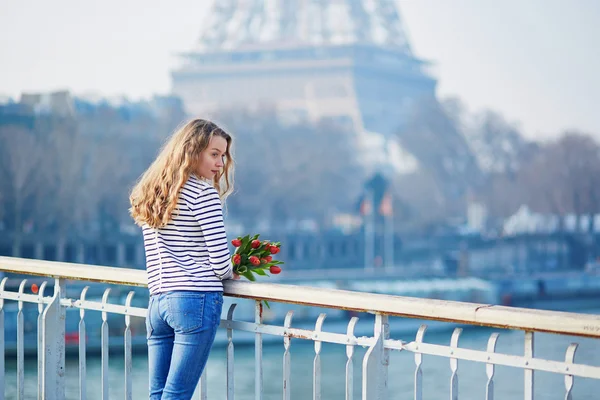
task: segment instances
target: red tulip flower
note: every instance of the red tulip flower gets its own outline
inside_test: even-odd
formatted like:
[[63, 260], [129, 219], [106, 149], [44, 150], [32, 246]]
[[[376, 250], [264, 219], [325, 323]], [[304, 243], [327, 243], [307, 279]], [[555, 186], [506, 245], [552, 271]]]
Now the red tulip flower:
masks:
[[249, 259], [250, 263], [256, 266], [260, 265], [260, 260], [259, 258], [255, 256], [250, 256]]
[[[282, 268], [278, 265], [285, 263], [283, 261], [274, 259], [271, 255], [279, 253], [281, 244], [277, 241], [259, 240], [260, 234], [249, 235], [239, 236], [230, 242], [236, 248], [232, 257], [234, 280], [242, 276], [250, 281], [256, 281], [257, 276], [268, 276], [268, 274], [278, 274], [282, 272]], [[263, 300], [266, 306], [269, 307], [268, 301]]]
[[279, 274], [281, 272], [281, 268], [275, 265], [274, 265], [270, 267], [270, 273], [275, 274]]

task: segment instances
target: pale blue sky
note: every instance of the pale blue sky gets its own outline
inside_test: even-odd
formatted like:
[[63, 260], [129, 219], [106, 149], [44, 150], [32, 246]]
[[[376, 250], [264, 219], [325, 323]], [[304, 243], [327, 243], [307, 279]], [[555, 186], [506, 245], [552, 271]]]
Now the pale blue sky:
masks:
[[[554, 137], [564, 129], [577, 128], [593, 133], [600, 139], [600, 28], [600, 0], [398, 0], [399, 8], [416, 55], [436, 63], [435, 73], [439, 80], [439, 96], [459, 96], [473, 112], [488, 107], [503, 113], [510, 121], [519, 123], [528, 137], [542, 139]], [[69, 89], [76, 93], [95, 92], [110, 96], [124, 94], [134, 98], [147, 97], [154, 93], [168, 93], [170, 89], [169, 69], [175, 65], [175, 53], [191, 49], [198, 37], [203, 18], [210, 4], [210, 0], [107, 0], [101, 1], [61, 0], [1, 0], [0, 8], [0, 94], [17, 98], [21, 91], [37, 91]]]

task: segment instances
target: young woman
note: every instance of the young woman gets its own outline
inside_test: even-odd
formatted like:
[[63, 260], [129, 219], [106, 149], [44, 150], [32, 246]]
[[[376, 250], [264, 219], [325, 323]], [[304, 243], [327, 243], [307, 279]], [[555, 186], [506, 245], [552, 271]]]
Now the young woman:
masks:
[[233, 189], [233, 161], [231, 155], [231, 136], [212, 122], [195, 118], [173, 134], [166, 143], [155, 160], [133, 188], [130, 198], [132, 218], [143, 230], [147, 273], [150, 296], [146, 321], [149, 369], [150, 399], [191, 399], [207, 360], [220, 319], [223, 301], [223, 280], [233, 278], [231, 261], [223, 220], [222, 201]]

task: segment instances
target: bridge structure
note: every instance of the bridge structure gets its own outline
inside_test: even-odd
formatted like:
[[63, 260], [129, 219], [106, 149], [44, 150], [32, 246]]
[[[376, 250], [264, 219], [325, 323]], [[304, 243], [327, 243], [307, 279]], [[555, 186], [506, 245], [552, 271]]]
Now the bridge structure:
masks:
[[[402, 377], [412, 382], [412, 399], [423, 399], [424, 355], [448, 358], [449, 377], [447, 387], [451, 399], [459, 399], [459, 380], [476, 379], [461, 373], [460, 365], [466, 361], [478, 363], [486, 372], [486, 380], [480, 383], [487, 399], [493, 399], [495, 391], [495, 369], [501, 365], [523, 370], [523, 399], [533, 400], [536, 389], [535, 378], [538, 373], [552, 373], [564, 380], [564, 398], [572, 399], [575, 378], [600, 379], [600, 367], [574, 361], [579, 344], [573, 343], [565, 349], [564, 360], [549, 360], [536, 356], [534, 344], [539, 333], [585, 337], [597, 340], [600, 336], [600, 316], [596, 315], [525, 309], [488, 304], [423, 299], [283, 284], [225, 281], [225, 296], [233, 300], [246, 300], [254, 303], [252, 320], [236, 318], [236, 303], [232, 303], [221, 318], [220, 330], [226, 334], [226, 399], [234, 399], [235, 381], [234, 360], [238, 336], [252, 336], [255, 353], [254, 361], [255, 399], [263, 399], [263, 343], [267, 337], [276, 337], [282, 340], [284, 350], [280, 380], [282, 397], [289, 400], [294, 377], [291, 373], [294, 345], [297, 339], [314, 342], [314, 359], [312, 373], [313, 399], [320, 399], [326, 382], [322, 380], [321, 346], [332, 344], [346, 348], [346, 358], [344, 362], [346, 399], [353, 399], [353, 387], [359, 386], [361, 399], [370, 400], [401, 398], [388, 390], [391, 353], [404, 352], [412, 354], [415, 375]], [[4, 373], [0, 374], [0, 399], [9, 385], [15, 388], [19, 399], [25, 398], [24, 311], [25, 307], [35, 307], [37, 311], [37, 398], [62, 400], [66, 398], [65, 356], [66, 350], [65, 323], [67, 310], [79, 311], [79, 328], [76, 346], [78, 358], [78, 398], [87, 398], [86, 377], [86, 313], [90, 311], [100, 312], [102, 320], [101, 331], [101, 398], [108, 399], [110, 346], [109, 337], [109, 314], [124, 319], [125, 326], [122, 332], [122, 355], [125, 361], [124, 387], [126, 399], [132, 399], [132, 329], [134, 321], [146, 318], [146, 307], [134, 304], [135, 290], [130, 291], [123, 302], [109, 301], [111, 288], [106, 288], [101, 299], [88, 299], [85, 287], [78, 296], [69, 296], [68, 287], [76, 281], [130, 288], [146, 288], [145, 271], [129, 269], [0, 257], [0, 270], [9, 275], [0, 282], [0, 354], [5, 352], [5, 312], [12, 304], [17, 306], [17, 321], [16, 382], [6, 382]], [[297, 305], [328, 310], [319, 314], [312, 326], [295, 326], [293, 309], [287, 313], [282, 325], [266, 320], [262, 300], [291, 307]], [[494, 328], [484, 349], [466, 348], [459, 346], [463, 327], [471, 325]], [[505, 330], [523, 331], [523, 350], [521, 354], [508, 354], [496, 350], [497, 341]], [[457, 324], [450, 335], [449, 345], [437, 344], [427, 340], [427, 328], [439, 321]], [[344, 332], [325, 330], [323, 324], [327, 316], [341, 310], [351, 311], [357, 314], [348, 318]], [[426, 322], [416, 328], [409, 340], [395, 337], [393, 331], [394, 321], [415, 318]], [[7, 281], [25, 275], [44, 278], [37, 294], [27, 291], [27, 280], [21, 280], [16, 291], [7, 290]], [[200, 381], [195, 398], [207, 399], [206, 370]], [[370, 316], [368, 332], [358, 332], [359, 320], [364, 316]], [[0, 357], [0, 371], [5, 372], [5, 357]], [[367, 349], [362, 357], [358, 357], [356, 350], [362, 347]], [[361, 378], [355, 382], [355, 368]]]

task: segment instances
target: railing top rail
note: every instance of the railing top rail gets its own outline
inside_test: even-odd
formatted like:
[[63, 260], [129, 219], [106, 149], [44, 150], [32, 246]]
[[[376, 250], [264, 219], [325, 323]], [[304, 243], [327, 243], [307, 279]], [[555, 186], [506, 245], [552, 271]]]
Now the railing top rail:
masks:
[[0, 256], [0, 271], [12, 273], [32, 275], [71, 280], [79, 280], [102, 283], [147, 287], [147, 282], [146, 271], [133, 269], [102, 266], [86, 264], [81, 264], [9, 257]]
[[[558, 312], [492, 305], [417, 298], [290, 285], [235, 281], [224, 281], [225, 295], [242, 298], [257, 299], [312, 306], [374, 313], [378, 312], [389, 315], [503, 328], [600, 338], [600, 315]], [[57, 278], [134, 286], [147, 286], [146, 272], [142, 270], [67, 263], [5, 257], [0, 257], [0, 271]]]

